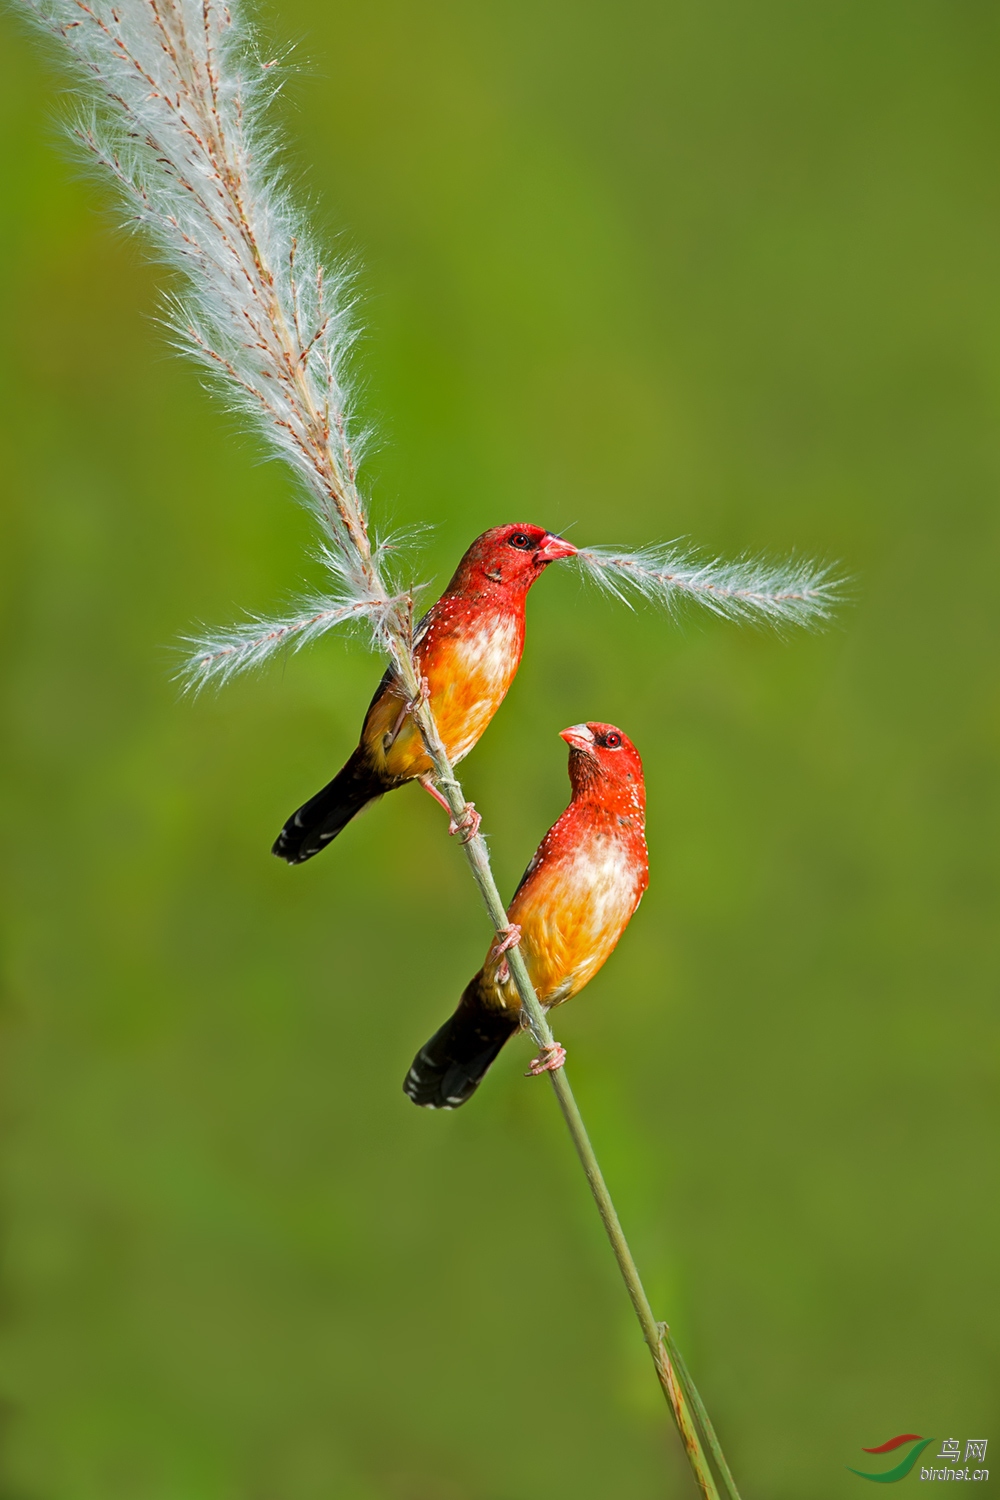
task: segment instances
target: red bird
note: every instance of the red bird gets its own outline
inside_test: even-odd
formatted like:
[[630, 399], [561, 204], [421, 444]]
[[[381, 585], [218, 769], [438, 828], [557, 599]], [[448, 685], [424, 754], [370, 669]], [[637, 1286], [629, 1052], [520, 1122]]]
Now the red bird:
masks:
[[[524, 646], [526, 594], [550, 562], [576, 554], [575, 546], [537, 526], [512, 524], [485, 531], [469, 548], [444, 594], [425, 616], [415, 633], [415, 657], [429, 690], [429, 702], [450, 760], [456, 764], [472, 750], [498, 709], [518, 669]], [[322, 850], [366, 804], [386, 792], [416, 779], [443, 805], [447, 804], [431, 782], [432, 764], [410, 711], [405, 691], [391, 668], [383, 677], [367, 712], [358, 746], [336, 777], [289, 818], [271, 851], [291, 864], [300, 864]], [[479, 824], [470, 804], [464, 831]]]
[[[469, 982], [453, 1015], [416, 1055], [403, 1087], [415, 1104], [438, 1109], [456, 1108], [469, 1100], [506, 1041], [522, 1027], [520, 1001], [502, 954], [517, 941], [539, 1000], [546, 1008], [561, 1004], [582, 989], [606, 962], [635, 911], [648, 884], [648, 855], [644, 832], [645, 792], [640, 754], [621, 730], [607, 723], [576, 724], [560, 733], [570, 746], [569, 773], [572, 789], [570, 805], [542, 840], [509, 905], [508, 938], [492, 946], [481, 971]], [[563, 1065], [564, 1049], [555, 1047], [551, 1058], [531, 1065], [534, 1073]]]

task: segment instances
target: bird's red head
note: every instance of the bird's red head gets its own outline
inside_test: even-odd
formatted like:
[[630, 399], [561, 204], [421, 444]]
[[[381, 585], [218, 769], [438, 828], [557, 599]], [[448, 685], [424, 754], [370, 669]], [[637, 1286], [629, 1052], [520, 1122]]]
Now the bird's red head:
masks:
[[448, 588], [447, 593], [480, 593], [497, 591], [522, 595], [552, 561], [575, 555], [577, 548], [561, 538], [534, 525], [513, 523], [488, 530], [475, 540], [462, 559]]
[[612, 807], [623, 809], [642, 820], [645, 810], [645, 793], [642, 763], [638, 752], [627, 736], [616, 726], [601, 722], [589, 722], [574, 725], [562, 731], [560, 736], [570, 745], [569, 770], [574, 800], [586, 796]]

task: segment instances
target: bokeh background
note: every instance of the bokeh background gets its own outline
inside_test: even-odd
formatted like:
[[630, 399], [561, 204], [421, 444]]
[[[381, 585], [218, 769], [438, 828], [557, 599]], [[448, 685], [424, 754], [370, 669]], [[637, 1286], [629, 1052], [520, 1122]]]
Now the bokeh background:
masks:
[[[413, 570], [441, 585], [472, 535], [501, 520], [535, 520], [585, 541], [636, 543], [685, 535], [726, 556], [746, 548], [835, 559], [856, 579], [854, 603], [825, 636], [782, 639], [710, 621], [623, 610], [554, 567], [531, 598], [527, 657], [506, 705], [465, 769], [507, 891], [566, 795], [562, 725], [590, 716], [621, 722], [645, 754], [650, 802], [651, 890], [618, 953], [559, 1023], [582, 1104], [658, 1310], [676, 1330], [750, 1500], [851, 1497], [866, 1487], [844, 1468], [896, 1432], [990, 1440], [1000, 1470], [997, 1259], [997, 784], [1000, 533], [1000, 12], [975, 0], [624, 3], [286, 0], [263, 17], [269, 34], [300, 49], [284, 105], [292, 165], [329, 239], [361, 263], [363, 412], [380, 434], [365, 480], [382, 521], [434, 524]], [[452, 1116], [417, 1113], [399, 1091], [410, 1056], [451, 1007], [489, 938], [473, 887], [430, 799], [408, 790], [381, 803], [314, 864], [290, 871], [267, 854], [277, 827], [349, 751], [378, 667], [360, 646], [334, 638], [219, 696], [184, 702], [170, 680], [177, 637], [193, 624], [275, 606], [309, 571], [310, 530], [290, 485], [166, 347], [154, 320], [162, 281], [58, 138], [66, 81], [7, 14], [0, 23], [4, 762], [3, 1493], [5, 1500], [635, 1500], [694, 1492], [547, 1085], [523, 1081], [524, 1049], [510, 1048], [471, 1107]]]

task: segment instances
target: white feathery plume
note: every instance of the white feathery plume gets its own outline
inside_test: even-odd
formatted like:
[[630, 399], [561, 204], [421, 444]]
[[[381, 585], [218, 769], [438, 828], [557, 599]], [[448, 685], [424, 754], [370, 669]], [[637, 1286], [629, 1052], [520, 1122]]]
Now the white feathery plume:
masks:
[[[64, 43], [97, 106], [74, 130], [95, 161], [111, 175], [164, 260], [184, 275], [185, 291], [168, 304], [168, 321], [176, 342], [216, 375], [232, 402], [297, 473], [325, 538], [322, 559], [337, 581], [332, 595], [301, 600], [293, 615], [269, 621], [252, 614], [242, 626], [196, 636], [180, 675], [194, 689], [261, 664], [289, 643], [296, 648], [344, 622], [366, 620], [378, 645], [404, 670], [413, 638], [410, 594], [389, 587], [380, 565], [385, 548], [373, 549], [355, 472], [361, 436], [349, 430], [344, 360], [354, 338], [345, 270], [324, 271], [275, 161], [275, 141], [263, 117], [279, 86], [276, 66], [261, 59], [240, 5], [219, 0], [20, 0], [22, 9]], [[605, 548], [583, 549], [576, 555], [589, 577], [624, 600], [631, 591], [672, 608], [688, 598], [729, 619], [812, 626], [829, 617], [839, 589], [829, 570], [799, 560], [776, 565], [745, 557], [733, 563], [701, 559], [674, 545], [628, 552]]]
[[[224, 628], [184, 638], [194, 649], [179, 673], [188, 691], [196, 691], [210, 682], [222, 686], [234, 676], [261, 665], [282, 648], [299, 649], [338, 625], [370, 619], [380, 612], [375, 605], [362, 601], [335, 603], [329, 597], [318, 596], [297, 601], [290, 616], [274, 619], [250, 615], [245, 625]], [[405, 598], [401, 597], [388, 601], [388, 605], [405, 604]]]
[[772, 562], [746, 555], [732, 562], [701, 557], [675, 542], [663, 547], [650, 547], [631, 552], [603, 547], [580, 549], [575, 557], [592, 581], [628, 604], [629, 591], [675, 611], [685, 600], [692, 600], [725, 619], [775, 625], [817, 626], [828, 618], [843, 595], [843, 583], [834, 577], [830, 568], [794, 558], [785, 562]]
[[204, 0], [21, 0], [29, 15], [63, 42], [97, 100], [96, 110], [74, 129], [79, 140], [114, 180], [164, 260], [185, 275], [184, 293], [169, 304], [168, 320], [176, 342], [219, 377], [230, 399], [296, 471], [337, 564], [338, 596], [310, 602], [301, 621], [258, 622], [255, 639], [226, 631], [188, 665], [189, 681], [202, 682], [258, 663], [289, 638], [308, 639], [345, 619], [367, 617], [383, 645], [387, 614], [395, 605], [372, 554], [364, 506], [355, 481], [359, 436], [349, 431], [343, 362], [353, 338], [344, 270], [325, 271], [299, 221], [299, 215], [275, 161], [275, 142], [262, 118], [279, 85], [274, 64], [261, 60], [239, 5]]
[[[367, 622], [379, 642], [385, 641], [387, 633], [403, 619], [409, 636], [412, 632], [410, 621], [414, 589], [399, 592], [374, 601], [351, 597], [349, 572], [343, 556], [327, 545], [319, 549], [318, 558], [335, 580], [335, 591], [327, 595], [307, 596], [293, 601], [289, 615], [272, 619], [251, 613], [242, 625], [210, 630], [184, 638], [193, 649], [178, 674], [186, 690], [196, 692], [211, 682], [221, 687], [236, 675], [262, 665], [284, 647], [297, 651], [339, 625]], [[403, 536], [383, 540], [374, 551], [373, 564], [379, 577], [387, 577], [383, 565], [387, 554], [398, 549]]]

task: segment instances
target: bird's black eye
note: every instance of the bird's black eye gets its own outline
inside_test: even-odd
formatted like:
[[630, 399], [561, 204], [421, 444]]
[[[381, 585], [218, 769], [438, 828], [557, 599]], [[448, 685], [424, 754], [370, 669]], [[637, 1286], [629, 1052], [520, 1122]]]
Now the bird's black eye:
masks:
[[509, 539], [510, 545], [521, 550], [528, 550], [532, 548], [533, 544], [532, 538], [523, 532], [515, 532]]
[[621, 746], [622, 742], [622, 735], [616, 731], [611, 731], [603, 738], [603, 743], [606, 748], [617, 748]]

